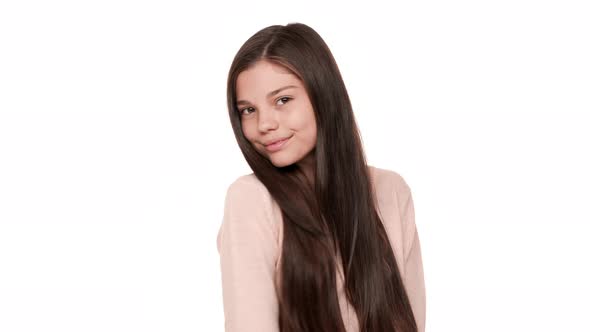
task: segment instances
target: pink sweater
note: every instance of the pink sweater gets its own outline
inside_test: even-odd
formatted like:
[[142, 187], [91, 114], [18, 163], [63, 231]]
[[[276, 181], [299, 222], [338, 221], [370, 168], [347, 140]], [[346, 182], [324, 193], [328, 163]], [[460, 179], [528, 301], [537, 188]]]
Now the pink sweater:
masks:
[[[273, 200], [265, 186], [251, 173], [239, 177], [227, 189], [224, 206], [224, 214], [217, 238], [217, 247], [220, 257], [225, 325], [225, 332], [278, 332], [278, 305], [276, 292], [277, 278], [277, 264], [281, 256], [282, 240], [282, 217], [277, 203]], [[413, 202], [410, 188], [402, 177], [394, 171], [369, 166], [370, 174], [376, 195], [378, 210], [383, 221], [408, 293], [418, 327], [418, 331], [423, 332], [425, 328], [425, 311], [426, 307], [424, 278], [420, 244], [416, 226]], [[338, 267], [339, 274], [337, 281], [342, 317], [348, 332], [359, 332], [356, 314], [344, 295], [341, 262]]]

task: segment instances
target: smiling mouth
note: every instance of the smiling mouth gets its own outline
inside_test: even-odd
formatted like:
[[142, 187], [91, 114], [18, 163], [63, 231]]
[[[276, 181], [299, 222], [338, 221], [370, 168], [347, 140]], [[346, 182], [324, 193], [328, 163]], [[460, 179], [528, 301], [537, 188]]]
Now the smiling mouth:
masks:
[[265, 149], [270, 152], [274, 152], [280, 150], [283, 146], [283, 145], [287, 143], [292, 136], [291, 136], [279, 141], [265, 146]]
[[279, 140], [274, 141], [273, 143], [268, 144], [264, 144], [262, 145], [267, 146], [278, 143], [279, 142], [283, 141], [291, 137], [286, 137], [284, 138], [283, 138]]

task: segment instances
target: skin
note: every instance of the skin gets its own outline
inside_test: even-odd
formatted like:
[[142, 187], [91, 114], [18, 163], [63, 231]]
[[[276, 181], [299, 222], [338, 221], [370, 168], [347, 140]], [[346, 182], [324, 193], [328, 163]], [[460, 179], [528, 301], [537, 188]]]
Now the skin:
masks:
[[[284, 67], [262, 60], [238, 75], [236, 85], [237, 106], [240, 113], [243, 134], [258, 152], [267, 158], [277, 167], [283, 167], [296, 163], [301, 167], [308, 178], [313, 181], [313, 168], [315, 164], [315, 147], [317, 139], [317, 129], [313, 107], [303, 84], [297, 77]], [[267, 150], [264, 144], [274, 140], [290, 137], [280, 150], [272, 152]], [[270, 93], [287, 86], [293, 86], [271, 95]]]

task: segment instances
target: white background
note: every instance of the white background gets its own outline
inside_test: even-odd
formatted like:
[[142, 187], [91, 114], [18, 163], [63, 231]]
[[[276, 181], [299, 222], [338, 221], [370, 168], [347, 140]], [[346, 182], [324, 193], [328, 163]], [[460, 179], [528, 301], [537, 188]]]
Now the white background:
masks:
[[300, 22], [310, 25], [326, 40], [336, 58], [351, 97], [370, 164], [400, 172], [412, 189], [423, 252], [427, 294], [427, 331], [590, 331], [587, 315], [590, 309], [589, 261], [590, 139], [590, 12], [583, 1], [510, 1], [413, 1], [353, 4], [319, 1], [208, 3], [168, 1], [1, 1], [0, 6], [0, 331], [223, 331], [223, 313], [218, 255], [215, 242], [221, 219], [226, 187], [238, 176], [251, 172], [238, 148], [229, 123], [225, 101], [227, 71], [236, 51], [249, 36], [268, 25]]

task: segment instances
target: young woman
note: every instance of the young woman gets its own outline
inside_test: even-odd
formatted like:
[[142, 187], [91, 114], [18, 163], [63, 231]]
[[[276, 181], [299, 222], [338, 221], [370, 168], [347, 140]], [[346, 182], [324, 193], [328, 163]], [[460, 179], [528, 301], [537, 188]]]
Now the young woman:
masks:
[[360, 137], [347, 91], [336, 63], [328, 47], [318, 33], [305, 24], [291, 23], [284, 26], [275, 25], [262, 29], [247, 40], [237, 53], [229, 70], [227, 97], [230, 119], [237, 142], [253, 173], [238, 177], [227, 189], [223, 220], [216, 240], [220, 257], [226, 331], [271, 332], [360, 332], [425, 331], [425, 289], [420, 244], [416, 227], [411, 191], [404, 179], [396, 172], [367, 165]]

